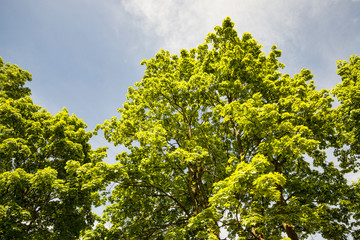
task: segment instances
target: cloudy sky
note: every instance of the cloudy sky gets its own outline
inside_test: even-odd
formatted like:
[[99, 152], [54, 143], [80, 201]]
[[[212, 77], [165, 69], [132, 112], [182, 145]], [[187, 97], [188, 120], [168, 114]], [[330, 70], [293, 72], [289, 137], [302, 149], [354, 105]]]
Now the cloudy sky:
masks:
[[[145, 69], [140, 64], [141, 60], [153, 57], [159, 49], [170, 50], [174, 55], [182, 48], [190, 49], [202, 43], [205, 37], [217, 25], [221, 25], [223, 19], [228, 16], [234, 21], [239, 35], [249, 31], [264, 47], [266, 54], [274, 43], [284, 52], [280, 60], [287, 66], [283, 71], [292, 74], [299, 72], [301, 68], [309, 68], [315, 76], [315, 80], [319, 88], [333, 88], [340, 80], [336, 73], [336, 60], [346, 59], [351, 55], [360, 55], [360, 0], [354, 0], [217, 0], [56, 0], [0, 0], [0, 56], [7, 62], [18, 65], [32, 73], [33, 81], [29, 84], [34, 102], [54, 114], [64, 107], [84, 120], [91, 130], [99, 123], [117, 114], [116, 109], [121, 107], [126, 98], [127, 88], [141, 79]], [[99, 138], [93, 144], [102, 145], [104, 141]]]

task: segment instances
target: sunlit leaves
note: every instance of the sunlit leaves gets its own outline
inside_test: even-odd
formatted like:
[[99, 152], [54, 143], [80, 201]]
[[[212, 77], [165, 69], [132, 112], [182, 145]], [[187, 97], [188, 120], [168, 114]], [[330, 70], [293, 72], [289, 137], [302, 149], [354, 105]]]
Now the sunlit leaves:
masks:
[[[337, 61], [337, 73], [340, 75], [342, 82], [333, 89], [334, 94], [341, 104], [335, 109], [337, 115], [333, 118], [337, 121], [336, 128], [338, 132], [335, 144], [336, 149], [334, 154], [339, 158], [340, 165], [343, 169], [343, 172], [356, 172], [359, 170], [360, 138], [359, 120], [360, 118], [360, 57], [355, 55], [350, 57], [348, 61]], [[354, 227], [352, 234], [355, 240], [360, 237], [359, 224], [358, 222], [360, 210], [359, 197], [359, 178], [357, 182], [353, 182], [349, 190], [343, 193], [344, 196], [343, 207], [349, 207], [353, 214], [355, 221], [350, 224]]]
[[[108, 141], [126, 146], [129, 150], [118, 155], [122, 173], [110, 198], [112, 204], [106, 209], [105, 219], [112, 223], [108, 236], [126, 239], [137, 238], [192, 239], [219, 238], [220, 229], [227, 229], [230, 238], [249, 238], [282, 239], [285, 233], [293, 239], [303, 238], [317, 231], [322, 231], [324, 237], [328, 232], [321, 230], [330, 223], [335, 228], [341, 227], [346, 218], [338, 218], [335, 211], [329, 213], [335, 220], [330, 220], [320, 209], [336, 207], [339, 200], [338, 193], [347, 189], [341, 170], [336, 169], [333, 163], [327, 160], [324, 151], [336, 137], [332, 98], [327, 90], [316, 90], [311, 72], [305, 68], [292, 77], [279, 71], [285, 66], [276, 59], [282, 55], [275, 45], [267, 56], [261, 51], [262, 47], [249, 33], [238, 36], [230, 19], [226, 18], [221, 26], [217, 26], [214, 33], [209, 33], [204, 42], [195, 49], [181, 50], [179, 55], [172, 55], [162, 49], [152, 58], [141, 63], [146, 66], [144, 78], [129, 89], [126, 102], [119, 110], [121, 116], [107, 121], [100, 127]], [[336, 234], [342, 238], [346, 232]], [[346, 208], [340, 211], [347, 214]]]
[[34, 105], [30, 97], [30, 89], [24, 86], [26, 82], [31, 80], [31, 75], [15, 65], [4, 64], [1, 59], [0, 64], [0, 186], [0, 239], [77, 239], [81, 231], [90, 227], [94, 223], [95, 217], [91, 210], [92, 205], [100, 205], [104, 203], [98, 191], [104, 190], [106, 182], [113, 178], [112, 171], [117, 165], [111, 167], [101, 162], [106, 154], [104, 149], [92, 150], [89, 142], [92, 132], [85, 132], [86, 124], [74, 115], [70, 115], [65, 108], [54, 116], [39, 106]]

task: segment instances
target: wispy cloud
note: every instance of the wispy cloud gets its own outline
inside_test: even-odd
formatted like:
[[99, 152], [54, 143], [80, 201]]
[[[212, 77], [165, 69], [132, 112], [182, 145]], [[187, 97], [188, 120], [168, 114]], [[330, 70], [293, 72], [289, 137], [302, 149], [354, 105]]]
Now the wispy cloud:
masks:
[[268, 47], [276, 43], [282, 44], [285, 41], [296, 41], [299, 28], [303, 24], [304, 19], [321, 17], [328, 6], [337, 1], [325, 1], [321, 2], [307, 1], [301, 1], [301, 6], [295, 1], [273, 0], [275, 1], [255, 0], [226, 0], [220, 1], [212, 0], [208, 1], [194, 0], [176, 0], [172, 1], [166, 0], [123, 0], [121, 3], [125, 10], [136, 17], [139, 26], [147, 35], [155, 35], [163, 41], [163, 47], [173, 51], [182, 48], [186, 48], [195, 47], [200, 44], [208, 32], [213, 31], [213, 27], [220, 24], [225, 17], [230, 16], [235, 23], [240, 35], [244, 32], [250, 32], [263, 44]]
[[[208, 33], [213, 31], [214, 27], [221, 24], [224, 18], [230, 16], [239, 34], [250, 32], [259, 43], [264, 45], [264, 51], [268, 52], [271, 46], [275, 44], [284, 52], [281, 61], [286, 64], [286, 72], [292, 74], [299, 72], [302, 67], [310, 68], [317, 78], [318, 86], [325, 88], [330, 88], [335, 85], [338, 79], [335, 62], [339, 59], [344, 59], [353, 54], [359, 54], [353, 50], [358, 49], [360, 33], [354, 29], [359, 29], [360, 25], [358, 14], [360, 10], [360, 5], [350, 0], [332, 0], [322, 1], [304, 0], [300, 1], [274, 0], [270, 1], [266, 0], [123, 0], [119, 1], [110, 1], [115, 22], [130, 24], [133, 29], [141, 38], [141, 53], [144, 58], [153, 56], [154, 52], [161, 48], [168, 50], [175, 55], [182, 48], [188, 49], [196, 47], [201, 44]], [[125, 15], [126, 19], [115, 19], [118, 11], [120, 17]]]

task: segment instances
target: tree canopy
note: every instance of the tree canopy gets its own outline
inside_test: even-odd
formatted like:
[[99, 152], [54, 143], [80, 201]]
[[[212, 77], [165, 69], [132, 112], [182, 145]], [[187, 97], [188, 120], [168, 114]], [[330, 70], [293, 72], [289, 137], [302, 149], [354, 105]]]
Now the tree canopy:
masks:
[[[343, 104], [337, 109], [332, 108], [333, 99], [329, 90], [317, 90], [310, 70], [304, 69], [292, 76], [280, 72], [284, 65], [277, 60], [282, 53], [274, 45], [268, 55], [261, 51], [262, 46], [248, 33], [238, 36], [230, 19], [226, 18], [221, 26], [207, 36], [204, 43], [193, 49], [180, 51], [179, 57], [161, 49], [155, 57], [141, 62], [147, 67], [143, 79], [128, 90], [127, 100], [119, 111], [122, 116], [106, 121], [101, 127], [107, 140], [116, 144], [122, 144], [130, 150], [119, 154], [117, 158], [121, 164], [122, 173], [110, 198], [111, 204], [106, 208], [105, 217], [112, 225], [106, 234], [111, 239], [222, 239], [221, 231], [226, 231], [229, 239], [304, 239], [312, 234], [319, 233], [326, 239], [346, 239], [352, 232], [351, 213], [348, 199], [350, 188], [344, 174], [353, 170], [357, 163], [357, 155], [351, 158], [343, 146], [350, 143], [350, 151], [358, 150], [358, 118], [353, 101], [358, 99], [358, 87], [353, 87], [359, 75], [358, 57], [351, 58], [350, 63], [339, 62], [339, 73], [344, 81], [334, 91]], [[339, 158], [340, 166], [326, 156], [325, 149], [336, 147]], [[339, 122], [339, 112], [343, 121]]]
[[103, 172], [107, 166], [102, 160], [105, 155], [105, 149], [91, 150], [89, 140], [93, 133], [85, 131], [86, 124], [74, 115], [70, 115], [65, 108], [54, 116], [39, 106], [34, 105], [30, 97], [31, 90], [24, 86], [27, 81], [31, 81], [31, 74], [15, 65], [5, 64], [0, 57], [0, 198], [0, 239], [78, 239], [81, 231], [90, 228], [94, 222], [95, 216], [91, 211], [93, 205], [101, 205], [101, 200], [98, 191], [104, 188]]
[[[304, 239], [318, 233], [325, 239], [347, 239], [351, 236], [358, 240], [360, 236], [360, 182], [349, 183], [347, 175], [359, 171], [360, 137], [360, 57], [352, 56], [346, 61], [338, 61], [338, 73], [342, 81], [331, 90], [317, 89], [310, 70], [302, 69], [293, 76], [282, 72], [285, 65], [278, 61], [282, 52], [274, 45], [267, 55], [262, 50], [262, 46], [248, 32], [239, 37], [231, 20], [227, 18], [196, 48], [181, 51], [178, 56], [162, 49], [152, 58], [141, 62], [146, 68], [143, 79], [128, 89], [127, 100], [119, 110], [120, 116], [112, 118], [97, 126], [96, 132], [87, 132], [85, 123], [64, 109], [54, 116], [33, 103], [25, 83], [31, 80], [31, 75], [15, 65], [5, 64], [0, 60], [0, 239], [114, 239], [207, 239], [290, 240]], [[99, 130], [103, 131], [105, 139], [116, 145], [122, 145], [128, 149], [117, 155], [118, 164], [109, 165], [104, 162], [105, 148], [91, 149], [88, 139]], [[92, 206], [108, 205], [101, 219], [91, 212]], [[114, 186], [107, 199], [100, 194], [111, 181]], [[333, 107], [334, 97], [339, 101]]]

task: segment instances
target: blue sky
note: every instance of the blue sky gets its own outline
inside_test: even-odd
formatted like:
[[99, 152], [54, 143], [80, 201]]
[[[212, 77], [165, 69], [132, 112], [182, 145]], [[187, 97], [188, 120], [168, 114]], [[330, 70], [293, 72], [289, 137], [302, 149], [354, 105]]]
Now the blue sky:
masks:
[[[315, 76], [315, 82], [319, 88], [333, 88], [340, 80], [336, 73], [336, 60], [346, 59], [351, 55], [360, 55], [360, 0], [355, 0], [230, 0], [60, 0], [0, 0], [0, 56], [7, 62], [18, 65], [33, 74], [33, 81], [27, 85], [31, 88], [33, 101], [54, 114], [64, 107], [84, 120], [91, 130], [99, 123], [116, 115], [126, 98], [127, 88], [141, 79], [145, 68], [139, 64], [143, 58], [152, 58], [159, 49], [170, 50], [173, 54], [184, 48], [189, 49], [200, 45], [208, 32], [212, 32], [214, 27], [221, 24], [225, 17], [230, 16], [235, 23], [239, 34], [250, 32], [263, 46], [266, 53], [274, 43], [284, 52], [280, 60], [287, 66], [282, 72], [293, 74], [299, 72], [301, 68], [309, 68]], [[105, 141], [98, 137], [94, 145], [102, 145]]]

